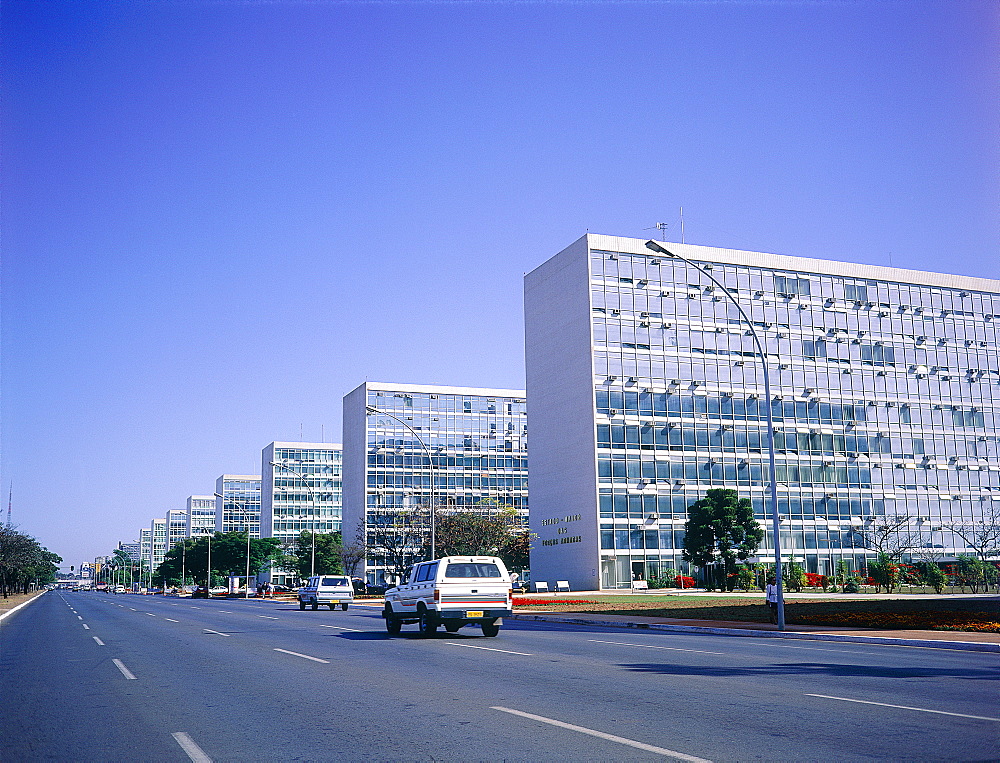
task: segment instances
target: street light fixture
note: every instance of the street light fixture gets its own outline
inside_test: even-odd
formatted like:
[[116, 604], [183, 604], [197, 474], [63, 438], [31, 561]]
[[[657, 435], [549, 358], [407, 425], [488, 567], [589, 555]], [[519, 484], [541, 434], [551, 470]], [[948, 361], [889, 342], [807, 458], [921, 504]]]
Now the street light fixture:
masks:
[[309, 493], [310, 498], [311, 518], [311, 554], [310, 577], [315, 576], [316, 533], [316, 504], [314, 490], [312, 485], [304, 474], [282, 463], [271, 461], [270, 465], [287, 471], [297, 476]]
[[[246, 565], [246, 594], [245, 598], [249, 599], [250, 557], [251, 552], [250, 533], [250, 512], [247, 508], [247, 505], [233, 500], [231, 503], [239, 507], [244, 516], [246, 526], [247, 538]], [[223, 513], [224, 515], [226, 499], [223, 495], [216, 492], [214, 495], [222, 500], [223, 506]]]
[[726, 296], [739, 312], [747, 326], [757, 348], [763, 373], [766, 403], [765, 407], [766, 415], [771, 506], [771, 514], [775, 559], [775, 578], [777, 593], [777, 612], [778, 630], [785, 631], [785, 617], [782, 579], [778, 508], [777, 508], [776, 463], [774, 441], [774, 430], [769, 370], [766, 349], [750, 317], [727, 287], [709, 271], [696, 263], [667, 249], [658, 242], [649, 239], [644, 246], [649, 249], [662, 255], [680, 260], [691, 266], [712, 281]]
[[433, 559], [435, 555], [436, 535], [435, 479], [433, 457], [430, 449], [413, 427], [401, 418], [371, 405], [366, 405], [366, 415], [384, 415], [403, 425], [413, 436], [425, 451], [428, 459], [428, 467], [430, 476], [429, 493], [430, 523], [430, 530], [431, 538], [429, 554], [429, 559]]

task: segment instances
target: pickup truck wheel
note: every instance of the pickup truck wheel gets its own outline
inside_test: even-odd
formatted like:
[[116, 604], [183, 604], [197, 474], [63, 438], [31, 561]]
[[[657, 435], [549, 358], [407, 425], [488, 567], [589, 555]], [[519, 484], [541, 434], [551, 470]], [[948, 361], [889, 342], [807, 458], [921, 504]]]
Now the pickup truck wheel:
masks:
[[342, 611], [346, 611], [348, 608], [348, 603], [342, 603], [341, 606]]
[[384, 611], [383, 615], [385, 620], [386, 628], [389, 635], [398, 635], [401, 630], [401, 621], [393, 616], [392, 613], [391, 607], [387, 607]]
[[498, 635], [501, 626], [492, 621], [484, 621], [481, 626], [483, 635], [489, 637], [494, 637]]
[[299, 604], [299, 610], [303, 612], [306, 608], [306, 606], [305, 602], [300, 601]]
[[317, 611], [319, 606], [317, 602], [313, 601], [311, 605], [312, 612], [313, 611]]
[[419, 613], [419, 632], [424, 636], [431, 636], [436, 632], [438, 625], [432, 613], [425, 609], [421, 609]]

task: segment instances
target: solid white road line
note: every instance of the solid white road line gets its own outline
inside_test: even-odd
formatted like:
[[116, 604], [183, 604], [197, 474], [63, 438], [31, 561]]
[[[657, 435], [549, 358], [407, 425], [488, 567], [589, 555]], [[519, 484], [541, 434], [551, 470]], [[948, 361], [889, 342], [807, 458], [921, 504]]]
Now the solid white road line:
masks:
[[807, 694], [803, 696], [808, 696], [856, 703], [880, 706], [892, 708], [923, 712], [950, 716], [989, 721], [1000, 722], [1000, 718], [996, 717], [989, 717], [965, 714], [922, 708], [906, 706], [855, 699], [816, 694]]
[[90, 630], [90, 626], [85, 623], [82, 624], [82, 625], [84, 629]]
[[117, 666], [126, 679], [132, 680], [136, 680], [136, 676], [129, 671], [119, 659], [112, 659], [113, 663]]
[[172, 622], [179, 622], [179, 621], [169, 618], [165, 618], [165, 620]]
[[322, 659], [303, 654], [282, 649], [278, 648], [274, 648], [274, 652], [275, 651], [295, 656], [320, 663], [329, 664], [329, 661]]
[[0, 621], [11, 615], [15, 612], [29, 604], [39, 597], [37, 596], [23, 602], [12, 608], [6, 612], [0, 614]]
[[682, 753], [605, 733], [583, 727], [528, 713], [499, 706], [493, 706], [492, 709], [508, 713], [558, 727], [574, 731], [639, 749], [673, 758], [691, 763], [710, 763], [709, 761]]
[[522, 653], [503, 649], [486, 647], [454, 642], [444, 642], [448, 645], [491, 651], [500, 652], [522, 656], [534, 656], [530, 653]]
[[671, 647], [644, 645], [621, 642], [604, 641], [600, 640], [589, 639], [590, 642], [597, 643], [619, 645], [667, 650], [687, 652], [716, 655], [721, 656], [726, 656], [725, 654], [699, 650], [686, 649]]
[[183, 732], [174, 732], [171, 734], [193, 763], [212, 763], [212, 759], [195, 743], [187, 733]]
[[103, 646], [106, 644], [98, 637], [96, 636], [91, 637], [93, 638], [98, 645]]
[[222, 633], [214, 630], [208, 629], [204, 629], [204, 632], [226, 637], [230, 637], [231, 635], [232, 634]]
[[328, 625], [320, 625], [320, 627], [330, 628], [335, 629], [353, 632], [364, 632], [359, 629], [348, 628], [340, 626]]

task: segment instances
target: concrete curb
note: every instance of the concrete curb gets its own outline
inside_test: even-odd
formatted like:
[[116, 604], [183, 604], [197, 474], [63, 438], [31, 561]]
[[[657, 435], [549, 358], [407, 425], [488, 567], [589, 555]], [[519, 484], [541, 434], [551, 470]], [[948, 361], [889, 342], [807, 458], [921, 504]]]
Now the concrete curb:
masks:
[[969, 651], [1000, 652], [1000, 644], [977, 642], [949, 641], [834, 634], [742, 629], [676, 625], [656, 623], [603, 621], [577, 618], [531, 615], [515, 613], [504, 619], [584, 625], [630, 629], [651, 630], [682, 633], [694, 633], [743, 637], [770, 638], [866, 643], [876, 645], [904, 646]]
[[0, 615], [0, 622], [27, 605], [35, 601], [45, 594], [45, 590], [36, 595]]

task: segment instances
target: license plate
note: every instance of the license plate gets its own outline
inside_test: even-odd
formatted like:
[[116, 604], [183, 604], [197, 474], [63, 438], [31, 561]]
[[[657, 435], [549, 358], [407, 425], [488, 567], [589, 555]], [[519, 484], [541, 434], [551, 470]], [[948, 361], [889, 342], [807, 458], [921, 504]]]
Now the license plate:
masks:
[[484, 617], [484, 611], [467, 611], [467, 618], [480, 618]]

